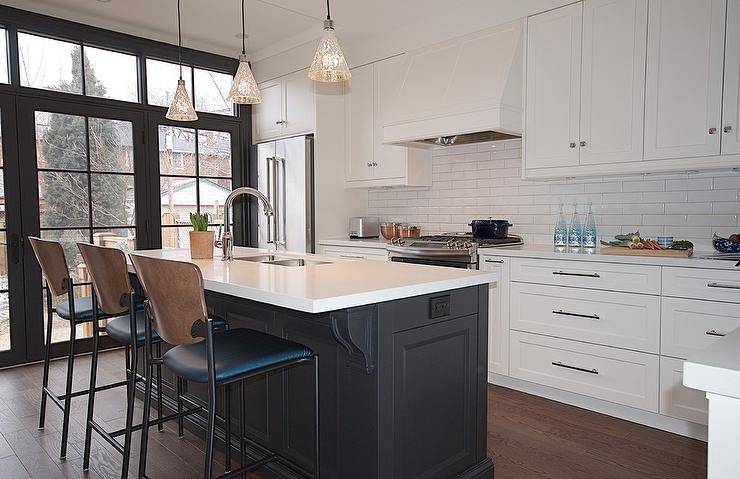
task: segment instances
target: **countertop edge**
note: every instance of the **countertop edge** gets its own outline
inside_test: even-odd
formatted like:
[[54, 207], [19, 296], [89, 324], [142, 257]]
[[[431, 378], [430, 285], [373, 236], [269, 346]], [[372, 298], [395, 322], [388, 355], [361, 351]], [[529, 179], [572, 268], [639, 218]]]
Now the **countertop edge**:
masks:
[[740, 398], [740, 354], [740, 327], [718, 340], [702, 351], [692, 356], [684, 362], [683, 384], [688, 387], [730, 397]]

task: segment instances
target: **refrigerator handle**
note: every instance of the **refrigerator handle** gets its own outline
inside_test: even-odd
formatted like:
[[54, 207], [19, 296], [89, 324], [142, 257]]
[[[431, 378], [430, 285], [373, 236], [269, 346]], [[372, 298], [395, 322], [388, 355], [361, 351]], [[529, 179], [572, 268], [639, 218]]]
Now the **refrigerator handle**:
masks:
[[[284, 246], [287, 244], [286, 231], [286, 191], [287, 187], [286, 172], [286, 163], [285, 158], [275, 157], [276, 163], [281, 163], [280, 164], [280, 172], [281, 178], [279, 194], [280, 198], [278, 207], [276, 204], [276, 210], [279, 216], [276, 220], [279, 220], [280, 224], [280, 230], [276, 225], [276, 244]], [[276, 193], [276, 201], [278, 195]], [[277, 169], [277, 164], [276, 165], [276, 171]]]
[[[266, 159], [266, 172], [267, 176], [266, 181], [267, 185], [267, 198], [274, 207], [273, 191], [274, 185], [274, 169], [273, 167], [275, 158], [267, 156]], [[272, 244], [275, 240], [273, 234], [274, 217], [268, 217], [266, 218], [267, 224], [267, 244]]]

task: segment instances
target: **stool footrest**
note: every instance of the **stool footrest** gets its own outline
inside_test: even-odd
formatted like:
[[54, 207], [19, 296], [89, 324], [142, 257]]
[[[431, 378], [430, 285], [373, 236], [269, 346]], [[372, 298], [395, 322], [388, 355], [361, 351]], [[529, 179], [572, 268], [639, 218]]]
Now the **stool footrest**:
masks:
[[232, 471], [217, 477], [216, 479], [229, 479], [257, 469], [270, 462], [277, 460], [278, 458], [277, 454], [274, 454], [258, 460]]

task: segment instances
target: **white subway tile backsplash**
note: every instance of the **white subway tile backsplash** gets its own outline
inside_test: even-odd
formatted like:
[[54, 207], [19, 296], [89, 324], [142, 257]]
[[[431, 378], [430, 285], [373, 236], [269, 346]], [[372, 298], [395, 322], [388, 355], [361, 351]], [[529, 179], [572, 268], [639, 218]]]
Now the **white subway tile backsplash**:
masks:
[[534, 181], [521, 179], [521, 140], [515, 139], [472, 145], [466, 145], [437, 149], [432, 152], [432, 186], [425, 188], [394, 188], [370, 189], [368, 197], [368, 213], [390, 220], [417, 223], [428, 233], [468, 229], [470, 220], [489, 216], [507, 218], [513, 223], [512, 232], [523, 236], [526, 242], [549, 245], [560, 202], [566, 203], [566, 216], [570, 216], [574, 202], [579, 204], [579, 213], [584, 214], [586, 202], [592, 202], [600, 236], [606, 237], [638, 230], [644, 235], [651, 236], [666, 234], [693, 241], [699, 249], [711, 249], [712, 233], [727, 234], [740, 232], [740, 171], [722, 170], [697, 173], [669, 173]]

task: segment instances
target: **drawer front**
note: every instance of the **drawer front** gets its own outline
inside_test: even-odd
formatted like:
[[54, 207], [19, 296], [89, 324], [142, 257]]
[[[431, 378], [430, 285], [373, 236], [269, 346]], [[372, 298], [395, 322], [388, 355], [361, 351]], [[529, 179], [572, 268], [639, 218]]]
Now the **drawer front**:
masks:
[[740, 304], [727, 303], [664, 297], [662, 304], [661, 354], [678, 358], [685, 359], [704, 349], [724, 335], [740, 327]]
[[516, 378], [654, 412], [658, 411], [659, 362], [657, 355], [636, 352], [516, 331], [510, 333], [510, 375]]
[[512, 283], [511, 288], [511, 329], [624, 348], [654, 353], [659, 353], [660, 317], [660, 298], [656, 296], [617, 292], [590, 290], [525, 283]]
[[688, 268], [663, 267], [663, 295], [687, 298], [733, 302], [740, 303], [740, 270], [734, 271]]
[[652, 294], [660, 295], [660, 267], [654, 266], [626, 265], [613, 263], [602, 263], [577, 260], [569, 261], [522, 258], [512, 258], [511, 280], [515, 281], [563, 286]]
[[661, 357], [660, 388], [660, 413], [665, 415], [706, 425], [708, 417], [708, 405], [705, 392], [683, 386], [683, 361], [679, 359]]
[[382, 249], [351, 247], [329, 246], [321, 246], [320, 253], [325, 255], [338, 257], [364, 259], [373, 260], [386, 261], [388, 257], [387, 252]]

